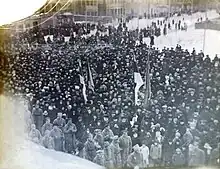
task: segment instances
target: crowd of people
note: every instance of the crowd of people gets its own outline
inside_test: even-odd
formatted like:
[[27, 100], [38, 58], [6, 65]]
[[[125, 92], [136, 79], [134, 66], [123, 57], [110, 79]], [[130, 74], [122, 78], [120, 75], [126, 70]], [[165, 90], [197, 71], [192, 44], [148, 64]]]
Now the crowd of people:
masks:
[[[202, 52], [190, 52], [178, 45], [174, 48], [165, 48], [160, 50], [153, 46], [153, 42], [149, 45], [145, 43], [137, 36], [141, 33], [137, 30], [129, 31], [124, 23], [116, 28], [108, 27], [108, 34], [102, 35], [99, 30], [95, 35], [84, 37], [79, 34], [70, 38], [69, 43], [65, 43], [60, 37], [62, 31], [56, 30], [55, 40], [48, 39], [46, 45], [41, 31], [36, 34], [37, 30], [15, 37], [13, 44], [4, 49], [9, 58], [9, 76], [5, 82], [5, 91], [11, 95], [18, 95], [22, 93], [29, 103], [29, 110], [32, 114], [28, 132], [31, 140], [49, 149], [70, 153], [94, 162], [107, 168], [136, 167], [145, 168], [149, 166], [158, 166], [185, 165], [196, 166], [212, 164], [219, 165], [220, 153], [220, 76], [220, 61], [217, 56], [212, 60]], [[149, 104], [145, 106], [145, 99], [146, 84], [140, 88], [137, 105], [134, 101], [134, 57], [143, 80], [146, 73], [146, 66], [149, 60], [150, 66], [150, 75], [151, 96]], [[34, 35], [37, 40], [38, 44], [26, 38]], [[135, 42], [139, 40], [139, 45]]]

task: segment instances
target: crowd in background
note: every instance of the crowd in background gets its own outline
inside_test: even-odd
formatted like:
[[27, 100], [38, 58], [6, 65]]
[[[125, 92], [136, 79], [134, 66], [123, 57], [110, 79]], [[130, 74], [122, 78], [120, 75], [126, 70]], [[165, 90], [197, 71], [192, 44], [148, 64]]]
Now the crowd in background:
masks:
[[[9, 55], [9, 64], [10, 76], [6, 81], [5, 89], [9, 94], [16, 95], [22, 92], [29, 103], [29, 110], [32, 114], [32, 119], [29, 126], [29, 138], [36, 143], [40, 144], [47, 148], [74, 154], [109, 168], [118, 167], [137, 167], [183, 165], [198, 166], [208, 164], [219, 165], [220, 153], [220, 85], [220, 61], [217, 56], [212, 60], [202, 52], [190, 52], [186, 49], [182, 49], [178, 44], [176, 48], [165, 48], [161, 50], [154, 47], [153, 38], [149, 46], [142, 41], [139, 30], [129, 31], [125, 24], [116, 28], [108, 27], [108, 34], [103, 35], [99, 31], [88, 37], [82, 37], [78, 28], [77, 33], [69, 32], [71, 36], [68, 44], [63, 39], [64, 34], [62, 30], [52, 30], [55, 40], [48, 38], [46, 43], [42, 31], [37, 30], [15, 37], [13, 45], [4, 50]], [[145, 77], [148, 55], [150, 64], [151, 99], [147, 108], [144, 103], [145, 85], [140, 89], [138, 105], [134, 104], [134, 70], [133, 65], [135, 56], [141, 77]], [[80, 75], [83, 75], [85, 80], [87, 100], [85, 101]], [[91, 89], [88, 82], [92, 76], [94, 85]], [[89, 76], [88, 65], [90, 66], [91, 76]], [[51, 32], [51, 28], [43, 31]], [[24, 46], [22, 41], [29, 45]], [[135, 42], [139, 40], [139, 45]], [[39, 42], [37, 44], [31, 42]]]

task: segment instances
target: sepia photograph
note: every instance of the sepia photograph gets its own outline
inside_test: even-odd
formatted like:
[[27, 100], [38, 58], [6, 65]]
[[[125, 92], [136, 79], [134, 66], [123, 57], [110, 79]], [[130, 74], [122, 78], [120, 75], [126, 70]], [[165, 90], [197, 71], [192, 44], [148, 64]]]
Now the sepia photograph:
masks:
[[0, 169], [215, 169], [220, 168], [220, 0], [0, 0]]

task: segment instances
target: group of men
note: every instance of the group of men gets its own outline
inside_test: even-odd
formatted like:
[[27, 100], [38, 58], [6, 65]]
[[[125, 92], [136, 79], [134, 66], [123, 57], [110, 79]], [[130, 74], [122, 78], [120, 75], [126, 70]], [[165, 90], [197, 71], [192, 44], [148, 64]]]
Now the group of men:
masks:
[[[190, 165], [219, 164], [220, 112], [220, 78], [219, 74], [220, 68], [220, 61], [217, 56], [212, 60], [201, 52], [197, 53], [182, 49], [178, 44], [176, 48], [165, 48], [161, 50], [143, 43], [137, 44], [138, 31], [129, 31], [124, 24], [116, 28], [109, 28], [108, 33], [103, 35], [99, 32], [88, 37], [72, 35], [68, 44], [59, 39], [46, 44], [40, 44], [44, 40], [43, 36], [37, 36], [38, 44], [24, 37], [33, 37], [33, 33], [18, 38], [19, 41], [13, 40], [14, 44], [7, 47], [4, 52], [9, 55], [9, 76], [5, 82], [5, 91], [11, 95], [17, 95], [21, 93], [29, 101], [29, 110], [32, 114], [33, 120], [30, 126], [29, 136], [31, 140], [48, 148], [71, 153], [108, 167], [133, 166], [146, 167], [150, 165]], [[150, 79], [150, 90], [151, 96], [147, 109], [144, 101], [147, 83], [139, 88], [137, 105], [134, 100], [135, 89], [134, 74], [134, 59], [142, 79], [147, 75]], [[150, 72], [146, 74], [146, 67], [149, 62]], [[23, 44], [21, 39], [29, 45]]]

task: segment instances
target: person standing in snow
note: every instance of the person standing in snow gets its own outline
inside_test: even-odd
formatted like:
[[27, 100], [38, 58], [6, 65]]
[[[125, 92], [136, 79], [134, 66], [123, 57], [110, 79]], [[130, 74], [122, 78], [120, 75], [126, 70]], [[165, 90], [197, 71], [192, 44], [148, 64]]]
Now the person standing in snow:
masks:
[[102, 133], [104, 140], [107, 139], [112, 139], [114, 136], [114, 134], [110, 128], [110, 126], [111, 125], [107, 124], [103, 131], [102, 132]]
[[62, 140], [63, 136], [62, 130], [55, 125], [51, 131], [50, 136], [54, 139], [55, 147], [54, 149], [57, 151], [63, 151], [63, 144]]
[[109, 168], [113, 168], [113, 155], [110, 147], [110, 143], [107, 141], [105, 141], [104, 144], [104, 163], [105, 167]]
[[115, 168], [119, 168], [122, 167], [121, 153], [121, 149], [119, 145], [119, 140], [118, 136], [114, 136], [113, 139], [112, 143], [110, 145], [111, 150], [113, 158], [113, 163]]
[[127, 130], [124, 130], [122, 135], [119, 139], [119, 145], [122, 150], [121, 153], [122, 160], [123, 166], [126, 166], [127, 159], [132, 150], [132, 141], [130, 136], [128, 136]]
[[35, 126], [37, 125], [33, 124], [31, 126], [31, 131], [29, 132], [29, 136], [30, 140], [38, 144], [40, 143], [41, 139], [41, 135], [39, 130], [35, 128], [37, 127]]
[[50, 149], [54, 149], [55, 147], [54, 139], [50, 136], [50, 132], [51, 131], [47, 130], [43, 133], [45, 134], [42, 139], [41, 142], [41, 143], [45, 148]]
[[142, 144], [141, 148], [140, 146], [140, 151], [143, 157], [143, 167], [146, 168], [149, 166], [149, 148], [144, 144]]
[[95, 134], [94, 141], [98, 144], [96, 145], [100, 146], [102, 149], [104, 144], [104, 139], [102, 133], [100, 129], [96, 129], [95, 132]]
[[143, 157], [141, 153], [140, 152], [140, 147], [137, 145], [136, 144], [133, 148], [134, 151], [128, 156], [127, 165], [128, 167], [135, 168], [142, 168], [143, 166]]
[[203, 150], [199, 149], [198, 144], [196, 141], [191, 147], [191, 150], [189, 150], [189, 166], [203, 166], [205, 163], [205, 152]]
[[68, 153], [72, 153], [75, 152], [76, 144], [76, 139], [75, 134], [77, 131], [76, 125], [73, 123], [72, 122], [72, 118], [69, 118], [67, 123], [64, 127], [64, 131], [65, 143], [65, 149]]
[[162, 148], [161, 144], [159, 144], [156, 140], [155, 143], [151, 145], [150, 151], [150, 155], [152, 162], [153, 165], [156, 166], [160, 165], [162, 156]]
[[185, 158], [182, 152], [181, 153], [181, 149], [177, 148], [176, 151], [172, 157], [172, 164], [176, 166], [183, 166], [185, 163]]
[[46, 129], [47, 130], [51, 131], [53, 129], [53, 125], [50, 123], [50, 119], [48, 116], [46, 119], [46, 123], [42, 126], [41, 133], [44, 137], [45, 133]]
[[93, 138], [92, 134], [89, 134], [88, 138], [85, 144], [85, 148], [84, 146], [85, 150], [85, 158], [90, 161], [93, 161], [96, 155], [96, 146], [94, 141]]
[[105, 161], [104, 158], [104, 151], [102, 150], [97, 150], [96, 153], [96, 155], [93, 161], [95, 163], [101, 166], [104, 166], [105, 163], [103, 162]]
[[58, 126], [63, 132], [63, 128], [65, 125], [66, 124], [65, 119], [62, 118], [62, 113], [58, 113], [57, 118], [53, 121], [53, 125], [54, 125]]
[[32, 112], [34, 123], [36, 125], [36, 129], [38, 129], [40, 131], [43, 124], [43, 110], [40, 108], [38, 102], [33, 109]]

